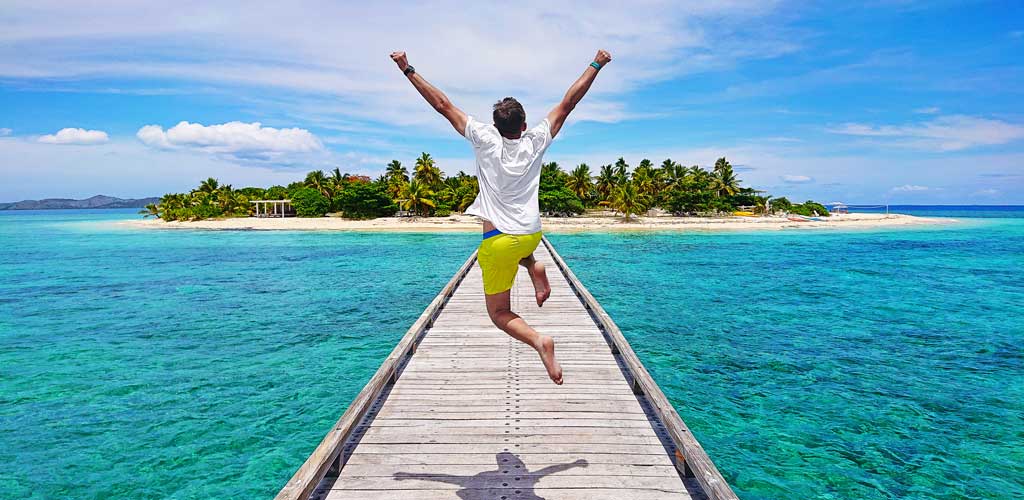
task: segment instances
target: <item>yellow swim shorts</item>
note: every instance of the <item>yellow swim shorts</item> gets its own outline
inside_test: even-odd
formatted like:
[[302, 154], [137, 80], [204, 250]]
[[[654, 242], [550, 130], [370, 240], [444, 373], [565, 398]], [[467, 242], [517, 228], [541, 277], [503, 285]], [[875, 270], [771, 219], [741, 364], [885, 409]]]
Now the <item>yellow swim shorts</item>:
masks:
[[480, 244], [477, 257], [482, 273], [485, 294], [490, 295], [500, 293], [511, 289], [518, 270], [520, 260], [531, 255], [541, 241], [542, 233], [540, 231], [531, 234], [520, 235], [500, 233], [486, 238]]

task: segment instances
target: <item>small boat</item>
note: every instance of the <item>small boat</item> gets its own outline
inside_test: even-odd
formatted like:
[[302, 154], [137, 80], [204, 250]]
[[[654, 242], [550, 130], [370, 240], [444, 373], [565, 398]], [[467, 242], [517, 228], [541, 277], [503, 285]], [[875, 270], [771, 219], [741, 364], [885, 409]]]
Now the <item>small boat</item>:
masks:
[[753, 212], [747, 211], [734, 211], [731, 215], [737, 216], [752, 217], [756, 216]]
[[791, 215], [786, 218], [790, 221], [797, 222], [808, 222], [812, 220], [812, 219], [805, 216], [799, 215]]

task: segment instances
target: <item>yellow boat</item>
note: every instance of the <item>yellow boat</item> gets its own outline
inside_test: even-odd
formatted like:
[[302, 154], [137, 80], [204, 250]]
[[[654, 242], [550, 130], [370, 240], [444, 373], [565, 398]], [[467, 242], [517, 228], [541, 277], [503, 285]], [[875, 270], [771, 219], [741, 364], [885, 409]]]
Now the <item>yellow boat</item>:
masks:
[[735, 216], [740, 216], [751, 217], [756, 216], [753, 212], [747, 211], [736, 211], [732, 213]]

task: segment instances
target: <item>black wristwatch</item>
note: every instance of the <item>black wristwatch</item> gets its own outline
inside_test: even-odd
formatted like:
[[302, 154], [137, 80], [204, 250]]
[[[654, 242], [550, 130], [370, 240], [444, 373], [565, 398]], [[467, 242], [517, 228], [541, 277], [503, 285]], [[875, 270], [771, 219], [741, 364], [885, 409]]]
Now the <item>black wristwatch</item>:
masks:
[[407, 65], [407, 66], [403, 72], [406, 76], [411, 75], [409, 74], [415, 73], [415, 68], [411, 65]]

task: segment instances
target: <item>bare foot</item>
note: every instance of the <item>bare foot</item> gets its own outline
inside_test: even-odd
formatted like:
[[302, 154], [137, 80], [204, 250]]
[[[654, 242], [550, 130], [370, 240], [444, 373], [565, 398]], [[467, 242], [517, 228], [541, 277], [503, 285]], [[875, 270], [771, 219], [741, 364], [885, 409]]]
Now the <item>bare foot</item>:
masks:
[[554, 346], [554, 340], [549, 336], [541, 336], [540, 343], [540, 347], [537, 349], [549, 376], [555, 384], [562, 385], [562, 370], [555, 357]]
[[534, 261], [532, 266], [528, 267], [529, 274], [534, 285], [536, 300], [539, 307], [550, 297], [551, 289], [547, 278], [544, 264], [538, 261]]

